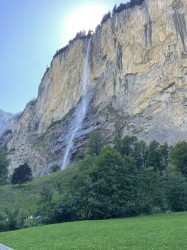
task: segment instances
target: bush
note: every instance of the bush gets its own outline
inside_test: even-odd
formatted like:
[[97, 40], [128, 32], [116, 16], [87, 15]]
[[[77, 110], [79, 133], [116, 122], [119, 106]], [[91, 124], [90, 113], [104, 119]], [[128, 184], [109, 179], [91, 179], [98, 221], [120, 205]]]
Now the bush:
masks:
[[0, 232], [7, 231], [9, 231], [19, 229], [23, 227], [25, 216], [22, 212], [19, 211], [19, 209], [12, 210], [8, 208], [5, 208], [3, 214], [5, 215], [0, 214]]
[[53, 173], [57, 172], [61, 170], [61, 167], [58, 165], [53, 165], [51, 168], [51, 173]]
[[40, 221], [40, 217], [39, 216], [37, 217], [29, 217], [25, 220], [24, 221], [23, 228], [27, 228], [34, 227], [42, 225], [42, 223]]

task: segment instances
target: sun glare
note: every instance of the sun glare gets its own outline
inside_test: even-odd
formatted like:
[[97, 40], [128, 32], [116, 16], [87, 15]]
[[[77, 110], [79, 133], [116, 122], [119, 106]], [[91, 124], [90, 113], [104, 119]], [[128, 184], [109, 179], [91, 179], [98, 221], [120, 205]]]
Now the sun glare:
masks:
[[100, 3], [88, 3], [81, 6], [76, 7], [72, 12], [67, 15], [65, 26], [65, 36], [68, 41], [74, 38], [77, 33], [84, 30], [88, 32], [88, 30], [92, 30], [94, 31], [96, 27], [100, 22], [103, 16], [108, 10], [107, 6], [104, 5]]

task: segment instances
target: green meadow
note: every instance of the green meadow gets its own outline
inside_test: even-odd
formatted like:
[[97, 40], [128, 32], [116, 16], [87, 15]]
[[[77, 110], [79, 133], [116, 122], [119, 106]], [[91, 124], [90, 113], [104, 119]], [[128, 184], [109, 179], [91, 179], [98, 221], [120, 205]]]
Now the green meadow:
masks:
[[0, 208], [8, 207], [13, 209], [17, 208], [21, 209], [29, 215], [32, 214], [32, 210], [34, 210], [37, 206], [37, 199], [39, 198], [43, 185], [54, 186], [59, 180], [62, 181], [63, 185], [66, 185], [66, 182], [69, 177], [74, 170], [74, 166], [73, 166], [64, 170], [45, 176], [35, 178], [32, 182], [27, 183], [20, 186], [18, 185], [0, 185], [0, 202], [1, 200]]
[[116, 249], [151, 250], [159, 250], [163, 249], [174, 250], [183, 250], [187, 249], [187, 212], [180, 212], [178, 213], [172, 213], [157, 215], [139, 217], [116, 219], [72, 222], [36, 227], [14, 231], [0, 233], [0, 243], [10, 247], [16, 250], [24, 250], [29, 249], [36, 250], [43, 249], [47, 250], [56, 249], [109, 249]]

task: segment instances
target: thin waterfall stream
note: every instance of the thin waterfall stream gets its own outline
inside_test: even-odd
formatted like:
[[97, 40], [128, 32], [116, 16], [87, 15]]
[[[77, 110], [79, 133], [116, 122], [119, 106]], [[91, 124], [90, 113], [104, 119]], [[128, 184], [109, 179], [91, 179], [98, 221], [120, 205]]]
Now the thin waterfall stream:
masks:
[[87, 109], [89, 102], [89, 96], [87, 92], [87, 84], [89, 76], [89, 65], [91, 50], [91, 38], [90, 38], [88, 43], [84, 68], [82, 86], [82, 97], [81, 101], [78, 105], [75, 112], [75, 117], [70, 128], [70, 132], [68, 138], [65, 150], [62, 166], [62, 169], [66, 168], [69, 164], [69, 160], [70, 162], [72, 148], [73, 148], [77, 133], [82, 127], [83, 122], [86, 115]]

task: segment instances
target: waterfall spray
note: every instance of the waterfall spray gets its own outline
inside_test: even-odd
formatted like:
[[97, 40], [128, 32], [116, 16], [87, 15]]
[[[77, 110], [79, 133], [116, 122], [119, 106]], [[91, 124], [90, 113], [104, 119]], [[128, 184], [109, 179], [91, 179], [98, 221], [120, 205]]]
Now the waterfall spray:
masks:
[[89, 99], [87, 93], [87, 85], [89, 74], [89, 66], [91, 47], [91, 37], [88, 43], [86, 57], [84, 67], [83, 77], [82, 88], [82, 98], [80, 103], [77, 107], [75, 113], [75, 119], [74, 119], [72, 127], [70, 128], [71, 132], [69, 137], [68, 138], [67, 145], [65, 151], [63, 160], [62, 169], [66, 168], [68, 166], [71, 155], [71, 150], [74, 145], [74, 143], [76, 136], [77, 132], [81, 129], [82, 125], [83, 122], [86, 115], [88, 103], [89, 103]]

